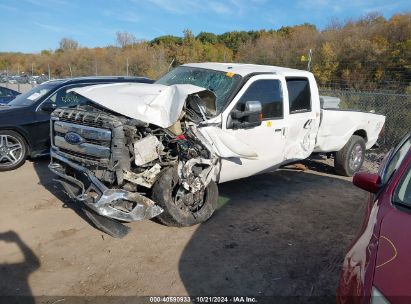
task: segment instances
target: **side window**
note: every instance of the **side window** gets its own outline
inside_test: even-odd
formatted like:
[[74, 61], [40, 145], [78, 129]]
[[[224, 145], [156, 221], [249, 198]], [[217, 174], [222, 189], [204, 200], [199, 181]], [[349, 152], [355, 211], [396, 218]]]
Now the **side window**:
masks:
[[394, 194], [394, 202], [403, 205], [410, 207], [411, 207], [411, 165], [408, 165], [408, 168], [407, 168], [405, 173], [397, 186], [395, 191]]
[[14, 95], [13, 91], [6, 89], [5, 91], [5, 95], [8, 96], [14, 96], [15, 94]]
[[390, 157], [389, 163], [387, 163], [382, 175], [382, 184], [385, 184], [390, 178], [400, 165], [408, 151], [411, 147], [411, 139], [408, 139], [396, 152], [391, 158]]
[[309, 82], [307, 78], [287, 78], [286, 80], [289, 98], [289, 110], [291, 114], [302, 112], [307, 112], [311, 111], [311, 96]]
[[0, 97], [6, 97], [13, 96], [12, 91], [11, 91], [6, 88], [0, 88]]
[[266, 79], [264, 80], [258, 80], [252, 83], [246, 91], [242, 96], [236, 106], [236, 109], [242, 111], [244, 110], [244, 106], [246, 101], [260, 101], [262, 105], [262, 111], [263, 119], [283, 118], [283, 101], [281, 88], [281, 84], [279, 80]]
[[78, 105], [82, 105], [87, 103], [87, 99], [79, 95], [72, 93], [74, 92], [69, 92], [71, 88], [72, 89], [81, 86], [68, 86], [60, 89], [51, 96], [50, 96], [48, 100], [52, 101], [56, 106], [57, 107], [74, 107]]

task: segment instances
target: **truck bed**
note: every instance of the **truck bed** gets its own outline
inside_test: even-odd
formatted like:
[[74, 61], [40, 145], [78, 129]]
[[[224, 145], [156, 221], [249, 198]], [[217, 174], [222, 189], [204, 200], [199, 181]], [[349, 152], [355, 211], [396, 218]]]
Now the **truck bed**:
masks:
[[357, 134], [365, 138], [367, 149], [371, 148], [376, 142], [379, 134], [385, 122], [385, 116], [368, 112], [364, 112], [351, 110], [333, 109], [321, 109], [321, 119], [314, 152], [335, 152], [341, 150], [353, 134]]

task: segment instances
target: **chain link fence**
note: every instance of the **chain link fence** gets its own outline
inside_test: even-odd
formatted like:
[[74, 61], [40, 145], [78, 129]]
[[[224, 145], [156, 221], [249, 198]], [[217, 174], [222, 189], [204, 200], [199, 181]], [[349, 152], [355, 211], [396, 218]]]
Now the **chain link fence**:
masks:
[[34, 87], [38, 85], [39, 84], [35, 84], [23, 83], [24, 84], [16, 83], [11, 83], [5, 82], [7, 83], [0, 83], [0, 86], [2, 86], [13, 90], [22, 93], [24, 93], [30, 90]]
[[367, 92], [347, 90], [338, 90], [320, 89], [320, 95], [337, 97], [341, 99], [340, 108], [345, 109], [350, 109], [364, 111], [372, 111], [378, 114], [382, 114], [386, 116], [384, 131], [380, 136], [379, 143], [382, 151], [386, 151], [396, 144], [402, 137], [407, 132], [411, 130], [411, 94], [401, 94], [382, 92]]

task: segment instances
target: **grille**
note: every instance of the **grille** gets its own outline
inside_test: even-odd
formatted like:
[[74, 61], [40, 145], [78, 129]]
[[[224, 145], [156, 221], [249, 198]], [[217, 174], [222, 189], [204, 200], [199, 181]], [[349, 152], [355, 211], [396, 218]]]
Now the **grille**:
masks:
[[[88, 125], [84, 125], [86, 115], [78, 115], [68, 114], [67, 117], [70, 117], [70, 122], [52, 119], [52, 140], [53, 148], [63, 153], [68, 157], [77, 162], [94, 164], [96, 162], [102, 165], [108, 164], [111, 154], [111, 148], [112, 134], [111, 130]], [[75, 137], [75, 142], [71, 141], [65, 136], [68, 134]], [[82, 119], [83, 124], [73, 123], [74, 121]], [[94, 119], [93, 122], [98, 121]]]
[[88, 112], [79, 110], [67, 109], [57, 109], [53, 114], [53, 116], [57, 116], [60, 121], [70, 122], [78, 124], [96, 127], [103, 127], [105, 123], [108, 119], [106, 115], [100, 113]]

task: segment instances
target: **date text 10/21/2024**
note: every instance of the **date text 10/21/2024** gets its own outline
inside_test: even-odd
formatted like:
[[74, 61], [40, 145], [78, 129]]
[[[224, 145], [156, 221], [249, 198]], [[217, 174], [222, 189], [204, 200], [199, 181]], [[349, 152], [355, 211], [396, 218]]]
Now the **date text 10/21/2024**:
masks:
[[175, 297], [173, 296], [162, 296], [158, 297], [149, 297], [150, 303], [258, 303], [257, 299], [253, 297], [245, 297], [241, 296], [225, 297], [201, 296], [192, 297], [188, 296]]

